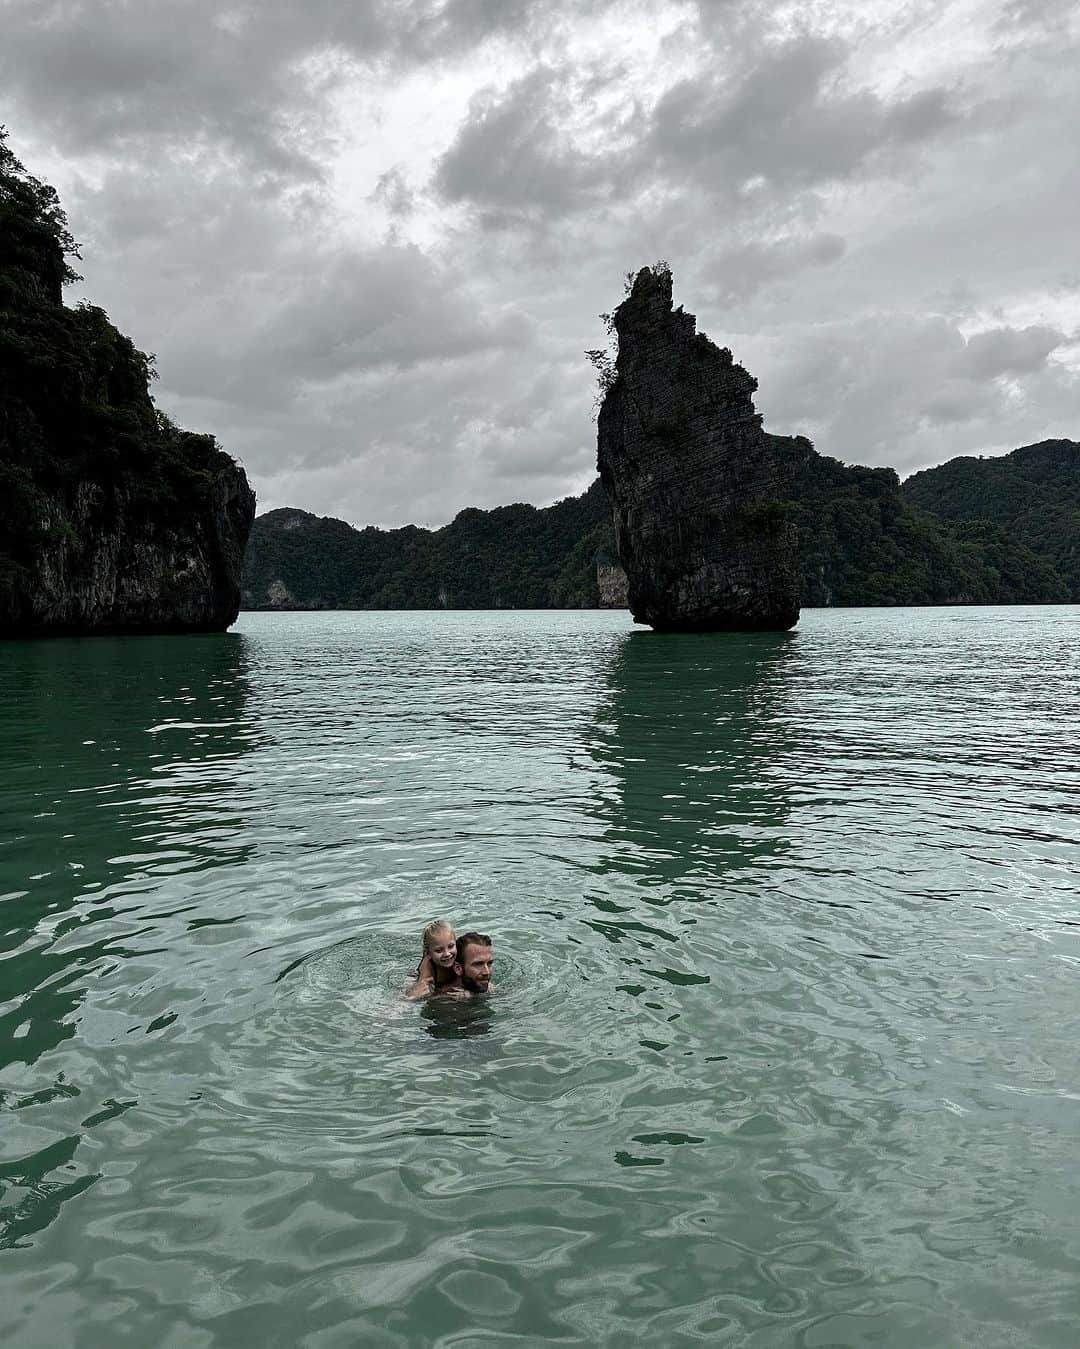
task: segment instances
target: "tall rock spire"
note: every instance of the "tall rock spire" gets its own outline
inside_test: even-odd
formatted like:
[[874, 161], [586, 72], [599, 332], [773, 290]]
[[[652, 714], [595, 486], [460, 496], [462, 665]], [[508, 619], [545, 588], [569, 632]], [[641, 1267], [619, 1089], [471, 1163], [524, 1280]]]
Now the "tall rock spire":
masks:
[[672, 308], [672, 273], [661, 265], [639, 271], [628, 296], [612, 315], [619, 355], [598, 417], [598, 467], [612, 506], [620, 560], [628, 578], [630, 610], [637, 621], [661, 630], [784, 630], [796, 624], [799, 612], [796, 534], [784, 511], [792, 467], [763, 429], [752, 398], [758, 384], [730, 355], [696, 330], [695, 316]]

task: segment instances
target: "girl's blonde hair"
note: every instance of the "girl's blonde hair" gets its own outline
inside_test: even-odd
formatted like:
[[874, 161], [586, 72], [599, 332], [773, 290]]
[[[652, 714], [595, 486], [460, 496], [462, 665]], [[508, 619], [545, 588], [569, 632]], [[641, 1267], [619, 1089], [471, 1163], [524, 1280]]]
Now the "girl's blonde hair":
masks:
[[423, 950], [425, 954], [429, 953], [432, 940], [438, 933], [444, 930], [453, 931], [452, 924], [447, 920], [437, 919], [430, 922], [424, 927], [422, 937]]

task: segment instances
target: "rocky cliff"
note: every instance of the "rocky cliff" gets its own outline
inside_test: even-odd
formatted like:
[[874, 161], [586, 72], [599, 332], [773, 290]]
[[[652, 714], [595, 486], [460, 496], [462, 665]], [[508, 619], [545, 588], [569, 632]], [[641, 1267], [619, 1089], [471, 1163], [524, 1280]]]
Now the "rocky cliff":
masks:
[[628, 605], [627, 580], [626, 573], [619, 564], [598, 562], [597, 567], [597, 581], [598, 607], [607, 608], [626, 609]]
[[785, 511], [794, 469], [790, 457], [778, 455], [751, 401], [757, 382], [724, 350], [696, 331], [695, 316], [672, 308], [671, 271], [661, 266], [642, 269], [612, 318], [619, 351], [598, 418], [598, 467], [612, 505], [618, 554], [627, 575], [629, 605], [636, 620], [664, 630], [787, 629], [798, 620], [799, 604], [796, 533]]
[[254, 513], [254, 498], [242, 470], [207, 436], [182, 431], [156, 410], [148, 391], [152, 363], [93, 306], [65, 307], [61, 285], [74, 278], [66, 259], [75, 249], [54, 191], [25, 172], [0, 135], [0, 636], [224, 630], [238, 614], [244, 550]]

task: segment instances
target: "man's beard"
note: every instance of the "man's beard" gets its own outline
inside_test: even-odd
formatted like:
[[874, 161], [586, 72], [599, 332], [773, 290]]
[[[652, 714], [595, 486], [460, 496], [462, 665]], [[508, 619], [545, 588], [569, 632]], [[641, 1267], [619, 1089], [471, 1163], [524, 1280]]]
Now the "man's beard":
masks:
[[464, 973], [462, 975], [462, 985], [465, 990], [474, 993], [488, 992], [488, 982], [482, 984]]

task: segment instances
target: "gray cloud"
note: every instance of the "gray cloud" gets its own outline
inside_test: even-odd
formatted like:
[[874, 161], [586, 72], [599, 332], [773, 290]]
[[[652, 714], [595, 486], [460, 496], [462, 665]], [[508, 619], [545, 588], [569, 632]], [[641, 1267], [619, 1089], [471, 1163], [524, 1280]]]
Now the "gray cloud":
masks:
[[1073, 0], [1008, 0], [1002, 7], [998, 23], [1000, 30], [1009, 35], [1035, 33], [1056, 41], [1069, 36], [1071, 26], [1076, 22], [1076, 9]]
[[154, 144], [176, 145], [189, 154], [225, 155], [250, 169], [289, 181], [318, 180], [320, 167], [308, 144], [324, 130], [325, 98], [347, 76], [350, 63], [396, 71], [443, 59], [494, 39], [526, 39], [536, 27], [585, 8], [584, 0], [547, 0], [544, 17], [526, 0], [411, 0], [405, 7], [393, 0], [357, 0], [347, 5], [324, 0], [299, 5], [290, 0], [246, 0], [226, 8], [213, 0], [187, 0], [181, 9], [116, 0], [5, 0], [5, 32], [19, 35], [0, 56], [0, 78], [23, 114], [61, 138], [74, 151], [130, 152]]
[[706, 72], [678, 83], [667, 91], [656, 106], [641, 157], [670, 179], [696, 173], [717, 190], [730, 194], [762, 180], [773, 188], [797, 188], [849, 178], [858, 170], [881, 168], [885, 152], [935, 136], [954, 121], [945, 89], [936, 87], [890, 101], [868, 90], [846, 91], [839, 79], [849, 53], [840, 41], [805, 35], [763, 52], [757, 64], [736, 80]]
[[435, 181], [440, 192], [451, 201], [469, 201], [486, 210], [508, 213], [508, 220], [520, 215], [557, 216], [603, 197], [610, 189], [611, 159], [581, 151], [559, 131], [556, 118], [567, 111], [569, 96], [552, 70], [540, 66], [510, 86], [500, 98], [483, 93], [474, 100], [467, 119], [438, 165]]
[[162, 388], [186, 396], [201, 396], [233, 405], [280, 409], [321, 397], [334, 399], [342, 388], [369, 389], [372, 375], [391, 381], [410, 371], [440, 363], [461, 363], [481, 352], [525, 353], [534, 340], [534, 323], [524, 311], [509, 305], [482, 305], [459, 276], [436, 265], [415, 247], [388, 244], [359, 253], [330, 251], [276, 254], [272, 296], [250, 295], [247, 277], [229, 283], [204, 307], [203, 321], [174, 344]]
[[771, 282], [796, 275], [809, 267], [828, 266], [842, 258], [846, 250], [845, 240], [837, 234], [822, 232], [808, 237], [792, 237], [768, 242], [752, 241], [727, 248], [704, 260], [697, 274], [703, 300], [724, 306], [731, 306], [745, 301]]
[[[863, 175], [880, 175], [906, 168], [912, 151], [962, 122], [944, 87], [936, 86], [888, 99], [866, 89], [849, 90], [843, 81], [851, 50], [841, 40], [805, 35], [771, 45], [753, 44], [754, 61], [745, 67], [706, 69], [671, 84], [647, 112], [633, 99], [596, 113], [581, 84], [564, 71], [540, 65], [500, 93], [480, 94], [438, 167], [435, 184], [448, 201], [473, 203], [496, 226], [513, 227], [525, 220], [550, 219], [604, 205], [617, 193], [630, 198], [664, 188], [734, 199], [765, 188], [771, 199]], [[620, 71], [597, 69], [591, 75], [595, 93], [609, 93], [618, 86]], [[572, 121], [588, 118], [589, 148], [583, 148], [563, 127]]]
[[[319, 112], [316, 80], [301, 78], [294, 67], [301, 58], [329, 48], [335, 37], [315, 16], [305, 25], [282, 4], [268, 4], [256, 12], [240, 7], [229, 13], [208, 0], [197, 0], [185, 8], [181, 23], [155, 5], [130, 6], [111, 0], [89, 0], [75, 7], [58, 0], [7, 0], [9, 31], [19, 31], [19, 41], [8, 46], [0, 71], [20, 113], [40, 124], [77, 153], [91, 151], [136, 154], [164, 144], [183, 148], [189, 157], [237, 161], [247, 169], [291, 180], [318, 178], [319, 167], [295, 134]], [[354, 18], [354, 44], [378, 51], [386, 37], [367, 6], [358, 6]]]
[[[539, 355], [543, 376], [493, 350], [398, 372], [374, 371], [362, 376], [344, 375], [326, 385], [305, 390], [281, 409], [264, 407], [257, 426], [236, 407], [196, 397], [178, 397], [167, 387], [161, 393], [180, 418], [193, 425], [213, 424], [250, 468], [257, 462], [266, 465], [259, 475], [261, 510], [296, 502], [361, 523], [438, 525], [469, 505], [492, 506], [516, 500], [543, 502], [583, 489], [595, 474], [588, 374], [579, 369], [561, 370]], [[505, 386], [505, 398], [494, 409], [490, 390], [497, 379]]]
[[290, 503], [364, 523], [443, 522], [463, 506], [550, 500], [586, 485], [594, 469], [593, 378], [581, 352], [604, 340], [597, 314], [618, 302], [624, 272], [666, 256], [682, 302], [759, 377], [767, 425], [811, 433], [826, 454], [910, 469], [960, 453], [1000, 451], [1046, 435], [1080, 435], [1077, 347], [1063, 335], [1080, 331], [1080, 281], [1072, 223], [1080, 182], [1071, 129], [1080, 118], [1075, 24], [1064, 5], [1016, 0], [1003, 9], [919, 3], [870, 11], [854, 0], [792, 12], [767, 0], [412, 0], [218, 5], [199, 0], [171, 9], [116, 0], [1, 0], [0, 80], [14, 149], [59, 188], [84, 252], [85, 293], [159, 360], [158, 401], [184, 425], [213, 432], [245, 461], [265, 507]]
[[409, 185], [400, 168], [394, 168], [383, 173], [379, 177], [372, 195], [373, 200], [384, 206], [390, 216], [396, 219], [404, 219], [413, 213], [416, 208], [416, 193]]
[[1080, 377], [1066, 367], [1048, 363], [1047, 357], [1068, 339], [1048, 327], [1001, 328], [965, 337], [956, 325], [942, 318], [910, 318], [862, 319], [804, 333], [788, 346], [783, 363], [771, 368], [767, 357], [757, 369], [761, 382], [760, 405], [772, 430], [805, 431], [824, 451], [851, 462], [887, 463], [904, 472], [962, 453], [1001, 451], [1060, 432], [1060, 417], [1079, 406]]
[[1022, 329], [1002, 327], [975, 334], [968, 341], [958, 368], [975, 380], [993, 379], [1005, 375], [1019, 376], [1026, 375], [1043, 368], [1049, 355], [1067, 342], [1066, 335], [1059, 330], [1046, 325], [1030, 325]]
[[433, 360], [455, 360], [479, 350], [528, 347], [532, 336], [532, 323], [522, 311], [509, 307], [498, 313], [480, 311], [452, 272], [438, 268], [415, 247], [389, 245], [357, 255], [305, 258], [293, 276], [277, 278], [283, 294], [251, 347], [256, 361], [262, 353], [280, 353], [297, 379], [329, 380], [346, 371], [364, 371], [386, 366], [402, 368]]

